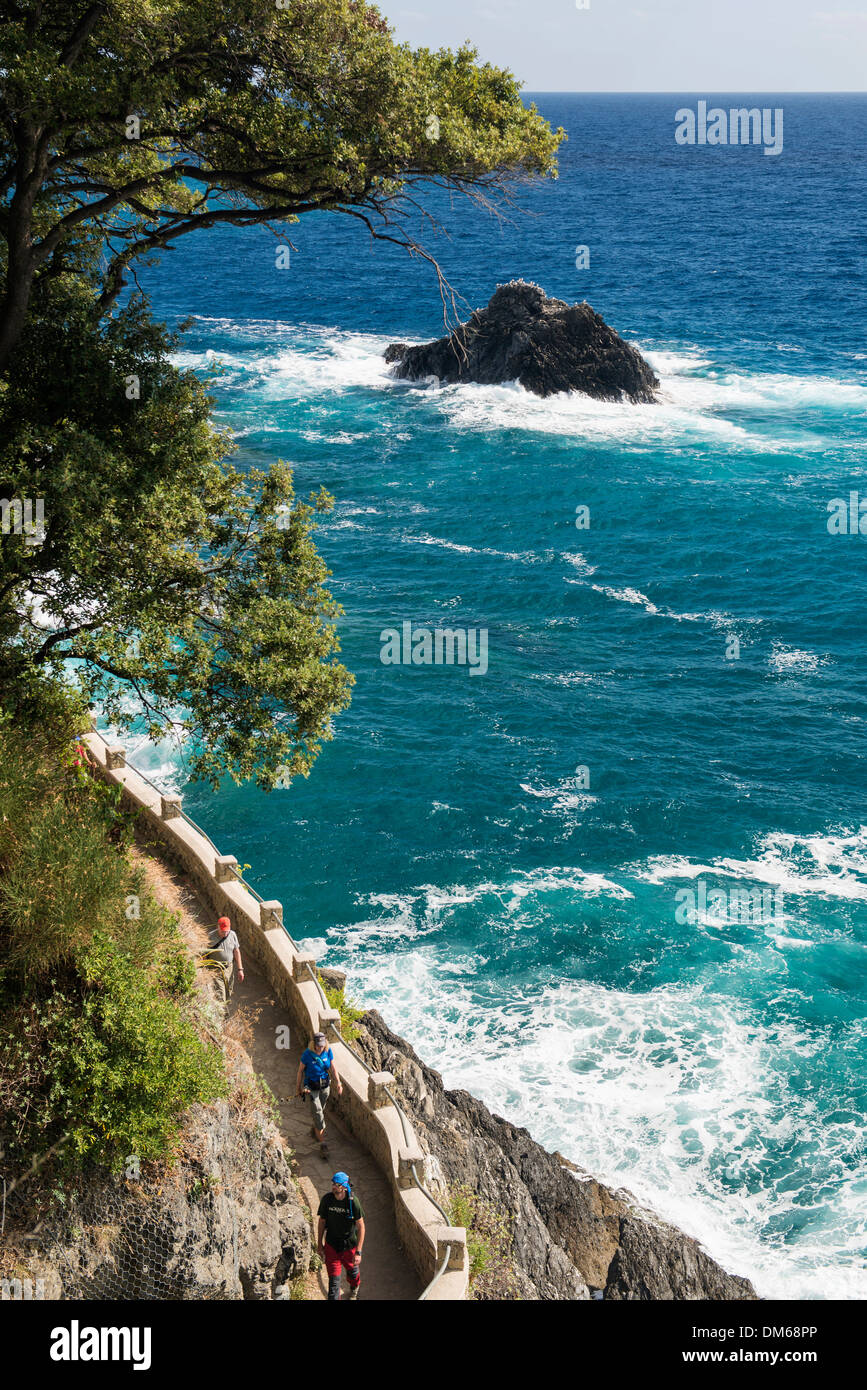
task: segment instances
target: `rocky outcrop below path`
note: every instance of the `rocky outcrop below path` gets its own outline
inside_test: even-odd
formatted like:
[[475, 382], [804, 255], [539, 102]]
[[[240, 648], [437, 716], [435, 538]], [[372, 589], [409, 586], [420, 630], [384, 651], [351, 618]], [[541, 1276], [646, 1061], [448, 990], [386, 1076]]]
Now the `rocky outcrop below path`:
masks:
[[309, 1218], [297, 1191], [278, 1131], [263, 1110], [239, 1117], [225, 1100], [206, 1107], [193, 1107], [184, 1133], [182, 1155], [172, 1169], [156, 1172], [143, 1165], [139, 1178], [89, 1176], [66, 1186], [63, 1210], [55, 1208], [29, 1231], [22, 1227], [7, 1232], [5, 1272], [41, 1284], [40, 1295], [47, 1299], [271, 1300], [291, 1297], [290, 1282], [307, 1274], [311, 1255]]
[[443, 1199], [455, 1187], [468, 1187], [481, 1202], [507, 1214], [511, 1227], [516, 1292], [518, 1297], [549, 1300], [578, 1300], [600, 1295], [609, 1300], [749, 1300], [758, 1298], [749, 1280], [729, 1274], [692, 1238], [640, 1206], [627, 1191], [609, 1189], [557, 1153], [549, 1153], [533, 1140], [528, 1132], [491, 1113], [478, 1099], [463, 1090], [445, 1091], [440, 1075], [424, 1064], [408, 1043], [390, 1030], [375, 1010], [364, 1014], [362, 1034], [356, 1045], [372, 1068], [392, 1072], [425, 1154], [426, 1182]]
[[547, 297], [540, 287], [523, 281], [512, 281], [497, 288], [486, 308], [474, 310], [469, 320], [448, 336], [423, 345], [390, 344], [385, 353], [386, 362], [393, 364], [393, 376], [414, 381], [435, 377], [441, 383], [475, 383], [490, 384], [518, 381], [525, 389], [544, 397], [559, 392], [577, 391], [607, 401], [653, 402], [660, 382], [640, 352], [620, 337], [586, 302], [571, 304]]

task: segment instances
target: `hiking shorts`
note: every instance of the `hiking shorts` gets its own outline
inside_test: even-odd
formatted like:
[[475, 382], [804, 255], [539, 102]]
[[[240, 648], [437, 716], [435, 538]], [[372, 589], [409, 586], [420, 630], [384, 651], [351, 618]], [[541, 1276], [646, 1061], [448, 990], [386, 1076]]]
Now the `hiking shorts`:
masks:
[[325, 1242], [324, 1249], [324, 1262], [329, 1279], [340, 1278], [342, 1267], [346, 1269], [347, 1277], [350, 1287], [355, 1289], [360, 1284], [361, 1278], [360, 1269], [354, 1264], [356, 1253], [356, 1247], [349, 1248], [339, 1252], [335, 1250]]
[[325, 1129], [325, 1122], [324, 1111], [330, 1095], [330, 1085], [318, 1090], [311, 1090], [310, 1093], [313, 1115], [313, 1122], [317, 1130], [321, 1132]]

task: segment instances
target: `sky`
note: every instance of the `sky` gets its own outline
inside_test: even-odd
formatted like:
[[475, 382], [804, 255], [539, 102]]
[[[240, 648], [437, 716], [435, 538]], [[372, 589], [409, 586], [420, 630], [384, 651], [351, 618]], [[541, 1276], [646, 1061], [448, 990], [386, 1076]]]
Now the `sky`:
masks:
[[528, 91], [575, 91], [713, 93], [747, 92], [864, 91], [867, 74], [867, 0], [715, 0], [588, 0], [565, 0], [391, 0], [378, 0], [380, 9], [395, 27], [397, 37], [417, 47], [455, 47], [467, 38], [477, 46], [483, 59], [516, 72]]

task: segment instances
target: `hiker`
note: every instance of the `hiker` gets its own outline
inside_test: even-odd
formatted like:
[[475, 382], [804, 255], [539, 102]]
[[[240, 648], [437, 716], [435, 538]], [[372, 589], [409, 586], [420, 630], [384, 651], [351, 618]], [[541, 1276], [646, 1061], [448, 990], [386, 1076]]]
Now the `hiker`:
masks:
[[234, 974], [237, 967], [237, 976], [240, 982], [244, 982], [244, 976], [239, 939], [231, 927], [231, 923], [229, 917], [220, 917], [217, 924], [217, 941], [212, 940], [210, 949], [204, 953], [204, 958], [213, 963], [220, 973], [224, 1003], [228, 1004], [234, 984]]
[[68, 764], [78, 782], [82, 784], [88, 782], [88, 770], [94, 768], [96, 764], [83, 740], [76, 740]]
[[320, 1145], [322, 1156], [327, 1157], [328, 1153], [324, 1138], [326, 1126], [324, 1111], [330, 1095], [331, 1079], [336, 1084], [338, 1096], [342, 1095], [343, 1087], [334, 1062], [332, 1050], [328, 1046], [325, 1033], [317, 1032], [313, 1037], [311, 1046], [302, 1053], [296, 1080], [296, 1094], [300, 1097], [306, 1093], [310, 1094], [313, 1111], [312, 1133]]
[[328, 1301], [340, 1300], [341, 1269], [345, 1268], [349, 1285], [349, 1300], [358, 1300], [361, 1277], [360, 1267], [365, 1236], [364, 1212], [360, 1202], [352, 1194], [349, 1177], [344, 1171], [333, 1174], [331, 1191], [322, 1197], [318, 1210], [317, 1248], [328, 1273]]

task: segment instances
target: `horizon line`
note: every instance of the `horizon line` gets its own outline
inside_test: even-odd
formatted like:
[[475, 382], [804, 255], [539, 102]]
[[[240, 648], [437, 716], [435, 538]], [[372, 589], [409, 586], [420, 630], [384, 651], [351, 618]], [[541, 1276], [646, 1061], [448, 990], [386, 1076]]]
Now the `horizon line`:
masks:
[[670, 96], [704, 96], [710, 94], [730, 96], [769, 95], [783, 96], [806, 95], [839, 96], [867, 96], [867, 90], [819, 89], [766, 89], [762, 91], [758, 89], [733, 89], [711, 88], [688, 90], [684, 89], [624, 90], [596, 89], [548, 89], [536, 87], [523, 86], [520, 91], [535, 95], [580, 95], [637, 96], [663, 95]]

